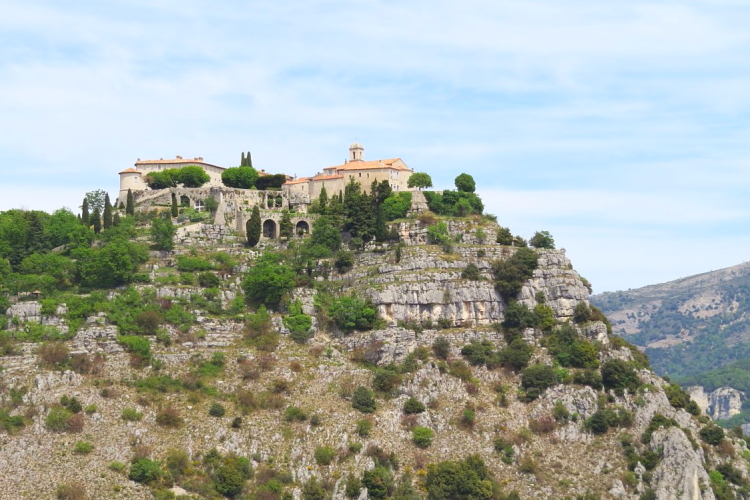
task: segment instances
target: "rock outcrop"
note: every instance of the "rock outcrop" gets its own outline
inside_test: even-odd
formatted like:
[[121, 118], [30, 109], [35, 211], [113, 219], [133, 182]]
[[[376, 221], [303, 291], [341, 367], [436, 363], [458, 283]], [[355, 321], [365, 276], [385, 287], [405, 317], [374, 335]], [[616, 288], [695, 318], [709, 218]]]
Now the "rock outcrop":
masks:
[[692, 398], [705, 413], [715, 420], [722, 420], [727, 419], [741, 412], [742, 408], [743, 394], [738, 390], [728, 387], [722, 387], [709, 392], [700, 386], [692, 386], [686, 389]]

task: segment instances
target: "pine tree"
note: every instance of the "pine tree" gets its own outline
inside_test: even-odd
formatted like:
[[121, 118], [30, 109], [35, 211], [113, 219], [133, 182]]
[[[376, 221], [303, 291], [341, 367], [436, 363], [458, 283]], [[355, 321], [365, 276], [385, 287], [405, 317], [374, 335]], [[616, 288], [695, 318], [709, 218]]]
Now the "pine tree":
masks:
[[175, 219], [178, 215], [178, 207], [177, 203], [176, 194], [172, 192], [171, 197], [171, 216]]
[[250, 219], [246, 222], [246, 230], [247, 238], [249, 246], [253, 247], [257, 245], [260, 239], [261, 231], [261, 225], [260, 212], [257, 204], [253, 209]]
[[288, 240], [291, 239], [294, 233], [294, 230], [289, 211], [285, 210], [283, 213], [282, 218], [280, 222], [280, 237], [285, 238]]
[[89, 218], [90, 220], [88, 201], [85, 197], [82, 206], [81, 219], [83, 224], [87, 227], [90, 225]]
[[119, 212], [115, 212], [113, 216], [112, 225], [114, 227], [118, 227], [120, 223], [120, 217]]
[[126, 206], [126, 212], [125, 212], [127, 216], [134, 216], [134, 209], [135, 205], [134, 201], [134, 197], [131, 189], [128, 189], [127, 195]]
[[103, 226], [105, 230], [110, 228], [113, 224], [113, 217], [112, 206], [110, 201], [109, 194], [105, 194], [105, 201], [103, 215]]
[[93, 226], [95, 234], [100, 234], [102, 227], [101, 218], [101, 214], [98, 207], [95, 207], [93, 212], [90, 217], [90, 222]]

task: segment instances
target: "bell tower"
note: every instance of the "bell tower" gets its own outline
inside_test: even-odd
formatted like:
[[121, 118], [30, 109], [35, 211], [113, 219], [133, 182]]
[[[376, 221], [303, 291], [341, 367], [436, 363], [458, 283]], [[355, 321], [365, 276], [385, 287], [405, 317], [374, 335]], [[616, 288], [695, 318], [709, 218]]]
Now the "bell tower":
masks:
[[362, 145], [357, 142], [351, 144], [349, 148], [350, 153], [349, 156], [349, 162], [356, 161], [363, 161], [363, 157], [364, 149]]

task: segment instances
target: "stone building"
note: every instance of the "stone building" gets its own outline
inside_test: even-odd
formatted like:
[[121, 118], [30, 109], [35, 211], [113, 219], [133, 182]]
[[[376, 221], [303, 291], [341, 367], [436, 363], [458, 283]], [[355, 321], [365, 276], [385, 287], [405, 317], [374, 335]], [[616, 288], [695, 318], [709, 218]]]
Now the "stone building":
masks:
[[138, 159], [135, 163], [134, 168], [129, 168], [119, 173], [120, 177], [120, 187], [117, 202], [118, 206], [120, 202], [125, 203], [128, 189], [134, 193], [150, 190], [145, 179], [148, 174], [152, 172], [156, 172], [168, 169], [179, 169], [188, 166], [199, 166], [209, 175], [210, 179], [206, 186], [223, 186], [221, 176], [225, 168], [204, 162], [202, 157], [198, 157], [191, 159], [184, 159], [179, 155], [175, 159], [143, 160]]
[[350, 146], [348, 159], [344, 164], [325, 168], [323, 171], [311, 177], [303, 177], [288, 181], [281, 188], [290, 193], [309, 196], [310, 200], [317, 199], [324, 185], [329, 196], [344, 191], [345, 187], [352, 179], [360, 184], [363, 190], [368, 190], [373, 181], [381, 182], [387, 180], [394, 192], [408, 191], [408, 180], [413, 172], [400, 158], [385, 159], [369, 161], [364, 161], [364, 149], [362, 145], [356, 142]]

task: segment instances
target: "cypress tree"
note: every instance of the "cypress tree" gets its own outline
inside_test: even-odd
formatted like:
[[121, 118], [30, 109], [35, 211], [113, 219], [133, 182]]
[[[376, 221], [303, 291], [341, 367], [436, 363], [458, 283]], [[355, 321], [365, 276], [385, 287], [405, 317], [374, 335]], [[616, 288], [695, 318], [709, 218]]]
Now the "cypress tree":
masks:
[[110, 228], [113, 224], [113, 215], [111, 202], [108, 193], [105, 196], [105, 202], [103, 214], [103, 226], [105, 230]]
[[95, 234], [99, 234], [102, 228], [101, 218], [101, 214], [98, 207], [95, 207], [93, 212], [90, 217], [90, 222], [93, 226]]
[[126, 206], [126, 215], [129, 216], [134, 216], [134, 197], [131, 189], [128, 189], [127, 195]]
[[294, 235], [294, 230], [289, 211], [285, 210], [283, 213], [282, 218], [280, 222], [280, 237], [285, 238], [288, 240]]
[[172, 192], [171, 197], [171, 216], [175, 219], [178, 215], [178, 207], [177, 203], [176, 194]]
[[246, 161], [245, 154], [243, 151], [241, 154], [241, 161], [240, 166], [242, 167], [246, 166]]
[[119, 226], [120, 222], [120, 217], [119, 212], [115, 212], [113, 216], [112, 225], [114, 227], [115, 227]]
[[124, 210], [125, 208], [124, 202], [120, 201], [118, 206], [118, 210]]
[[323, 187], [322, 185], [320, 193], [318, 197], [319, 206], [319, 210], [321, 215], [326, 215], [326, 210], [328, 202], [328, 197], [327, 192], [324, 185]]
[[376, 209], [375, 227], [374, 229], [375, 237], [376, 241], [381, 242], [385, 241], [388, 236], [388, 229], [385, 222], [385, 218], [384, 211], [382, 205], [378, 205]]
[[256, 246], [260, 239], [261, 231], [261, 225], [260, 212], [257, 204], [253, 209], [250, 219], [246, 222], [246, 231], [248, 243], [250, 247]]
[[251, 167], [253, 166], [252, 163], [250, 151], [249, 150], [247, 154], [246, 161], [247, 165], [245, 166]]
[[87, 198], [84, 198], [83, 203], [81, 209], [82, 207], [81, 219], [83, 224], [88, 227], [90, 224], [89, 219], [90, 219], [88, 202]]

